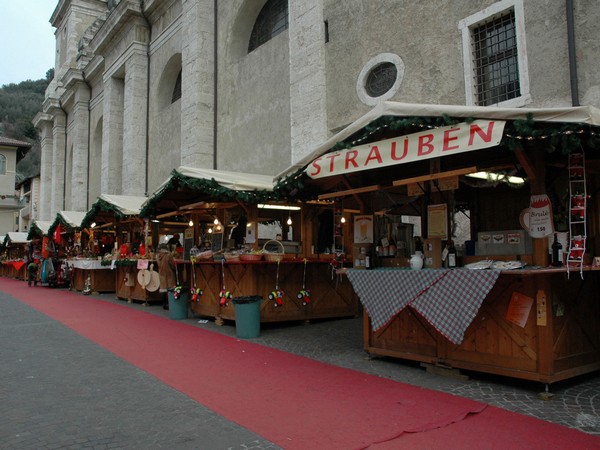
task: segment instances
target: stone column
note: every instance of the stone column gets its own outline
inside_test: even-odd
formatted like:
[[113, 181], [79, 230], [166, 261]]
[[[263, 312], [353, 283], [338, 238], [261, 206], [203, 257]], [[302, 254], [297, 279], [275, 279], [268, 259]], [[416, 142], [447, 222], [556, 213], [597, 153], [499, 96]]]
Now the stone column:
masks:
[[132, 53], [125, 63], [125, 67], [123, 135], [122, 176], [122, 195], [143, 196], [145, 192], [146, 166], [147, 100], [147, 91], [148, 81], [147, 76], [148, 60], [145, 51], [137, 51]]
[[53, 137], [52, 166], [51, 185], [50, 218], [54, 218], [59, 211], [64, 209], [64, 191], [65, 175], [64, 171], [65, 167], [65, 151], [66, 137], [65, 133], [66, 127], [66, 116], [61, 110], [57, 109], [53, 112], [54, 118], [54, 122], [52, 131]]
[[53, 150], [53, 143], [52, 116], [45, 113], [39, 113], [34, 120], [35, 125], [40, 131], [41, 158], [40, 165], [40, 179], [41, 183], [40, 190], [39, 201], [37, 205], [37, 219], [47, 221], [52, 221], [55, 219], [51, 215], [52, 170]]
[[327, 139], [326, 85], [325, 62], [325, 45], [323, 7], [323, 0], [296, 0], [289, 3], [289, 39], [290, 75], [291, 140], [292, 162], [296, 162]]
[[213, 169], [214, 110], [214, 0], [182, 0], [182, 85], [181, 112], [181, 165], [186, 165]]
[[90, 93], [88, 87], [83, 83], [78, 83], [75, 96], [75, 101], [72, 111], [73, 116], [72, 137], [73, 154], [72, 157], [72, 173], [68, 176], [66, 181], [71, 183], [70, 194], [71, 192], [70, 205], [70, 209], [77, 211], [87, 211], [88, 174], [89, 144], [89, 105]]
[[122, 157], [123, 151], [123, 113], [124, 91], [124, 83], [122, 79], [116, 78], [109, 76], [104, 81], [103, 113], [102, 148], [101, 189], [101, 193], [112, 194], [121, 194], [122, 167], [123, 161]]

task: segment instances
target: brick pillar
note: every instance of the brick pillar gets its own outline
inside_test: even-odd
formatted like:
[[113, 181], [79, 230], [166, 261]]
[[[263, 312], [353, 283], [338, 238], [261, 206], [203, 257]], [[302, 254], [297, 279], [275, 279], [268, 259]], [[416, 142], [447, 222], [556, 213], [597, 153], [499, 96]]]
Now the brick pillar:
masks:
[[185, 165], [209, 168], [213, 168], [214, 104], [214, 0], [182, 0], [182, 85], [181, 112], [181, 165]]
[[103, 114], [102, 147], [101, 192], [108, 194], [121, 194], [122, 165], [123, 161], [122, 157], [123, 151], [123, 113], [124, 91], [124, 84], [123, 80], [118, 78], [108, 77], [104, 82]]
[[297, 0], [289, 3], [289, 34], [290, 80], [291, 135], [292, 162], [296, 162], [317, 146], [327, 139], [326, 82], [325, 65], [325, 45], [323, 9], [322, 0]]

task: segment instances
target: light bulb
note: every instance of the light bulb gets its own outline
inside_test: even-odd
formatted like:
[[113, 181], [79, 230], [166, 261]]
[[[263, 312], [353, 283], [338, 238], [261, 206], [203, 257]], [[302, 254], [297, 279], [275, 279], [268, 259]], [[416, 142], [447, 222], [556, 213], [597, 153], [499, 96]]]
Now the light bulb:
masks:
[[215, 218], [214, 220], [214, 224], [217, 225], [219, 224], [219, 222], [218, 218]]
[[346, 221], [345, 217], [342, 216], [341, 218], [341, 222], [343, 225]]
[[287, 220], [287, 225], [292, 225], [292, 220], [290, 215]]
[[213, 233], [213, 229], [211, 228], [209, 228], [208, 231], [209, 235], [211, 233]]
[[195, 223], [191, 220], [190, 220], [188, 225], [190, 226], [188, 227], [192, 227], [194, 224]]

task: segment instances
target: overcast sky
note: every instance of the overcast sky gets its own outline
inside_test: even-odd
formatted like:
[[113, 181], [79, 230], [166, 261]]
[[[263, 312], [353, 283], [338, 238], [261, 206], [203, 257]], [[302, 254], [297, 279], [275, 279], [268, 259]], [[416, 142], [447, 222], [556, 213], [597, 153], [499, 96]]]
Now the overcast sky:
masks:
[[45, 78], [47, 71], [54, 67], [55, 42], [54, 29], [49, 22], [51, 15], [58, 4], [58, 0], [0, 0], [0, 86], [11, 83], [18, 83], [29, 79], [34, 80]]

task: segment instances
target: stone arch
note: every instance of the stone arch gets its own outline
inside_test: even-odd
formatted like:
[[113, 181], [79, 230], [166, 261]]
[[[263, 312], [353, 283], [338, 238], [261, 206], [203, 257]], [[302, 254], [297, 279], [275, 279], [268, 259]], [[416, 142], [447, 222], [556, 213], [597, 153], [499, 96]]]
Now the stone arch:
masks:
[[234, 61], [245, 57], [248, 53], [248, 45], [253, 28], [259, 13], [267, 2], [267, 0], [245, 0], [237, 12], [235, 19], [231, 22], [232, 26], [228, 34], [230, 36], [229, 45], [231, 56]]
[[[174, 97], [174, 92], [177, 88], [179, 75], [182, 74], [182, 78], [179, 82], [185, 86], [186, 80], [186, 72], [182, 70], [182, 53], [175, 53], [167, 60], [162, 69], [157, 69], [156, 81], [152, 88], [150, 109], [149, 128], [149, 161], [153, 161], [148, 168], [148, 175], [149, 189], [151, 190], [165, 180], [173, 169], [181, 165], [181, 119], [183, 103], [181, 98]], [[197, 89], [197, 86], [188, 86], [188, 89]], [[184, 98], [187, 93], [183, 92]]]
[[159, 78], [157, 89], [157, 102], [158, 110], [161, 111], [170, 106], [173, 102], [173, 98], [174, 90], [177, 86], [178, 78], [182, 71], [182, 57], [180, 53], [173, 55], [166, 64]]

